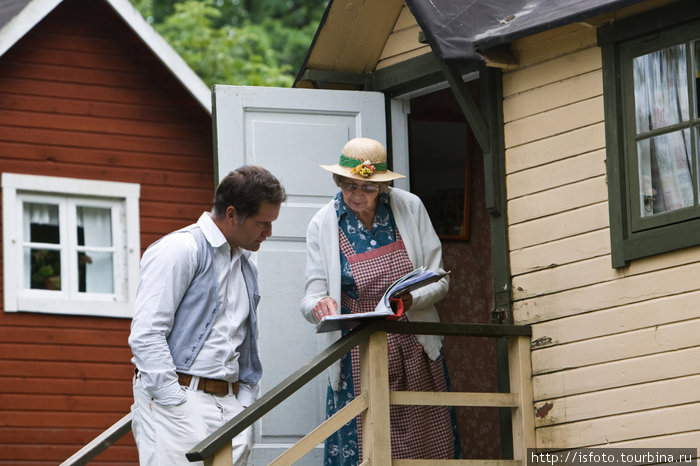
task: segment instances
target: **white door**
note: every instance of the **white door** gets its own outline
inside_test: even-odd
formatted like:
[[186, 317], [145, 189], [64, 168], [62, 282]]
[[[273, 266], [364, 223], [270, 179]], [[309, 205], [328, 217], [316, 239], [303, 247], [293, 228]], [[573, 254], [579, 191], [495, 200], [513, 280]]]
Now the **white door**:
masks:
[[[216, 167], [218, 179], [242, 164], [262, 165], [276, 175], [286, 188], [288, 199], [273, 227], [273, 234], [255, 256], [260, 271], [260, 348], [264, 371], [262, 382], [263, 394], [322, 351], [312, 325], [302, 317], [299, 308], [304, 288], [305, 242], [306, 227], [313, 214], [338, 191], [329, 173], [320, 168], [319, 164], [337, 164], [341, 149], [348, 139], [361, 136], [374, 138], [386, 144], [384, 94], [372, 92], [341, 91], [231, 86], [216, 85], [213, 90]], [[265, 465], [321, 423], [325, 417], [326, 375], [321, 376], [266, 415], [256, 426], [256, 443], [252, 458], [255, 466]], [[321, 464], [323, 452], [318, 448], [297, 464]]]

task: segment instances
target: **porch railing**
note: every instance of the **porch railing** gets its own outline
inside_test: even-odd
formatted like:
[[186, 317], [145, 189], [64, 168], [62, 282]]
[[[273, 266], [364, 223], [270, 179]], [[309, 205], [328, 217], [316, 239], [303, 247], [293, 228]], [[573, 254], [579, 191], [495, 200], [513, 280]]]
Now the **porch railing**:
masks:
[[[361, 325], [343, 337], [266, 393], [250, 406], [202, 441], [185, 455], [191, 461], [203, 461], [208, 466], [231, 466], [231, 439], [251, 425], [318, 375], [355, 346], [360, 346], [360, 362], [361, 394], [354, 400], [303, 438], [296, 444], [270, 463], [275, 466], [292, 464], [300, 459], [355, 416], [361, 415], [363, 428], [363, 466], [422, 466], [435, 465], [439, 460], [391, 460], [389, 413], [390, 405], [420, 405], [469, 406], [510, 408], [513, 446], [513, 459], [493, 460], [444, 460], [443, 464], [502, 466], [525, 465], [527, 448], [534, 448], [534, 417], [531, 382], [530, 345], [531, 328], [527, 326], [492, 324], [452, 324], [375, 320]], [[509, 393], [423, 392], [398, 392], [389, 390], [387, 363], [387, 333], [441, 335], [446, 336], [507, 338], [508, 342], [508, 356], [510, 388]], [[130, 431], [131, 417], [127, 415], [67, 460], [61, 466], [84, 465]]]

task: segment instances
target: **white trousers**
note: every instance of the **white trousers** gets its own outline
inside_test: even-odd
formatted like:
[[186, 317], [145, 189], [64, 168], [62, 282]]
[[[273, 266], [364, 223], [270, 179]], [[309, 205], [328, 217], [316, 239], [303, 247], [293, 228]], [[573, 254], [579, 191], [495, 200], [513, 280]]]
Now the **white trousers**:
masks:
[[[185, 455], [194, 446], [244, 409], [234, 394], [220, 396], [209, 394], [186, 387], [187, 395], [186, 401], [176, 406], [159, 405], [143, 388], [140, 377], [136, 376], [133, 383], [134, 403], [132, 407], [132, 430], [138, 449], [140, 466], [180, 466], [203, 465], [203, 462], [189, 462]], [[252, 448], [253, 440], [252, 426], [232, 439], [234, 466], [245, 466]], [[198, 377], [193, 377], [193, 384], [197, 383]]]

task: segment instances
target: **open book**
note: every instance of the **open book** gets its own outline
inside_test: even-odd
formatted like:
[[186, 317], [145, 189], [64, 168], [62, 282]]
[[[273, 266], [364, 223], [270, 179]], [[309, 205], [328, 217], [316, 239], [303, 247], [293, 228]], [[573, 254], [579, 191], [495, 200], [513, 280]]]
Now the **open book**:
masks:
[[324, 317], [316, 326], [316, 332], [320, 333], [338, 330], [345, 330], [354, 328], [364, 320], [373, 318], [398, 319], [403, 313], [403, 308], [401, 296], [419, 288], [438, 281], [451, 272], [437, 273], [422, 266], [403, 276], [388, 287], [374, 311], [362, 313], [333, 315]]

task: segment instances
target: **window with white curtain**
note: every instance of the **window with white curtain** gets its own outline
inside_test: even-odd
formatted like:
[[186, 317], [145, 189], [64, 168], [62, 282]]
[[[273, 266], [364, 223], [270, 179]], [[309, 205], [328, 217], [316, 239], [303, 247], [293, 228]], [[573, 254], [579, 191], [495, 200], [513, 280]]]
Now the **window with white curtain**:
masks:
[[10, 174], [2, 175], [3, 199], [3, 223], [5, 311], [26, 311], [121, 317], [131, 317], [138, 272], [139, 245], [138, 184]]
[[614, 267], [626, 266], [631, 260], [700, 244], [700, 178], [698, 174], [700, 155], [700, 110], [699, 106], [700, 58], [700, 8], [683, 11], [672, 5], [662, 13], [658, 11], [622, 20], [599, 30], [599, 42], [602, 46], [609, 201], [612, 261]]

